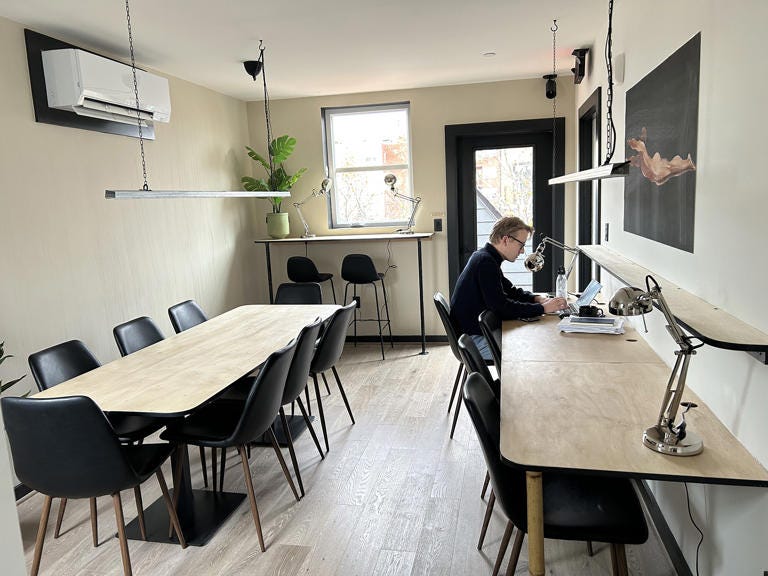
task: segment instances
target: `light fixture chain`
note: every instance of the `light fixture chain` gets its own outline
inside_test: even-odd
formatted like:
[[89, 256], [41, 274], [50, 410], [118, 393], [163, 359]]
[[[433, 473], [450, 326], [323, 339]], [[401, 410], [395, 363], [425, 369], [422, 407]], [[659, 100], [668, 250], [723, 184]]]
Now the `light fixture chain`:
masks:
[[137, 77], [134, 50], [132, 36], [132, 30], [129, 4], [129, 0], [126, 0], [125, 4], [126, 10], [126, 15], [131, 63], [136, 109], [136, 115], [142, 165], [143, 177], [144, 182], [142, 190], [149, 191], [144, 146], [144, 142], [141, 122], [139, 101]]
[[[552, 177], [555, 178], [555, 165], [557, 153], [557, 141], [556, 118], [556, 106], [557, 96], [555, 90], [555, 96], [552, 100], [553, 104], [553, 113], [552, 111], [553, 120], [552, 133], [553, 131], [552, 154]], [[553, 59], [552, 72], [553, 80], [556, 84], [556, 33], [558, 29], [556, 18], [554, 20], [551, 29], [553, 38], [552, 41]]]
[[612, 20], [614, 0], [609, 0], [609, 6], [608, 29], [605, 50], [605, 57], [607, 73], [607, 109], [606, 113], [607, 121], [607, 134], [606, 138], [607, 142], [606, 158], [604, 164], [605, 165], [609, 164], [613, 156], [615, 149], [616, 130], [612, 114], [613, 90], [612, 61]]
[[266, 76], [266, 69], [264, 55], [264, 50], [263, 41], [260, 40], [260, 60], [262, 64], [262, 69], [261, 71], [263, 83], [264, 101], [265, 120], [267, 139], [267, 152], [270, 168], [270, 175], [274, 173], [274, 164], [273, 155], [270, 150], [272, 140], [271, 119], [269, 105], [269, 100]]

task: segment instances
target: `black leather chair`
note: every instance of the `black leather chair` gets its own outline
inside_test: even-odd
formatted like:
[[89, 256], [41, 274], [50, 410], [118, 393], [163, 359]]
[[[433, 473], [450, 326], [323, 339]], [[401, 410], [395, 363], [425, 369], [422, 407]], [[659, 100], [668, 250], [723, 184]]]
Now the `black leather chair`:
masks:
[[[447, 300], [440, 292], [436, 292], [433, 297], [433, 300], [447, 336], [450, 347], [455, 357], [459, 361], [459, 365], [452, 390], [448, 410], [449, 415], [459, 385], [463, 383], [466, 378], [466, 372], [463, 361], [458, 346], [458, 339], [461, 334], [461, 330], [456, 326], [450, 315], [450, 306]], [[457, 405], [450, 436], [452, 439], [454, 432], [458, 415], [460, 402], [457, 401]]]
[[48, 399], [2, 398], [2, 410], [4, 422], [11, 449], [15, 472], [21, 482], [45, 496], [35, 548], [31, 572], [32, 576], [38, 574], [52, 498], [92, 498], [111, 494], [113, 501], [125, 575], [131, 575], [131, 565], [126, 537], [120, 491], [137, 487], [154, 473], [157, 477], [172, 523], [182, 547], [187, 547], [160, 468], [174, 449], [168, 444], [122, 445], [104, 414], [91, 399], [83, 396]]
[[[121, 356], [126, 356], [163, 340], [164, 336], [157, 325], [149, 317], [143, 316], [124, 323], [117, 326], [113, 329], [113, 335]], [[204, 486], [208, 488], [208, 480], [206, 459], [204, 449], [200, 446], [200, 453], [201, 465], [204, 482]], [[162, 421], [163, 426], [167, 421]]]
[[207, 316], [197, 303], [193, 300], [188, 300], [171, 306], [168, 310], [171, 323], [176, 333], [179, 333], [208, 320]]
[[278, 415], [288, 374], [296, 345], [296, 340], [270, 355], [265, 362], [244, 402], [225, 400], [211, 402], [179, 423], [167, 427], [160, 437], [183, 446], [187, 444], [216, 448], [237, 447], [242, 462], [246, 486], [261, 551], [266, 551], [253, 486], [250, 468], [246, 453], [246, 445], [256, 440], [265, 433], [270, 439], [285, 476], [297, 501], [299, 497], [271, 427], [272, 422]]
[[318, 341], [310, 369], [314, 384], [319, 415], [327, 452], [329, 448], [328, 436], [317, 375], [321, 375], [327, 387], [327, 380], [324, 373], [330, 369], [333, 373], [347, 410], [354, 425], [355, 421], [345, 392], [335, 366], [342, 354], [348, 327], [355, 311], [355, 301], [336, 311], [330, 319], [324, 332]]
[[[358, 318], [357, 308], [354, 313], [354, 340], [355, 346], [357, 341], [357, 322], [377, 322], [380, 340], [382, 360], [385, 360], [382, 325], [386, 325], [389, 332], [391, 348], [393, 346], [393, 342], [387, 296], [384, 281], [384, 274], [377, 271], [370, 256], [363, 254], [349, 254], [342, 260], [341, 276], [346, 281], [344, 295], [344, 303], [347, 304], [347, 297], [349, 285], [353, 285], [353, 298], [357, 300], [357, 285], [371, 285], [374, 290], [377, 315], [375, 319]], [[386, 320], [382, 320], [377, 286], [377, 282], [381, 282]]]
[[[71, 340], [32, 354], [28, 358], [30, 369], [38, 387], [42, 391], [99, 367], [100, 363], [80, 340]], [[140, 441], [163, 427], [164, 421], [149, 417], [127, 413], [107, 413], [108, 420], [120, 442], [131, 443]], [[93, 545], [98, 547], [98, 530], [95, 497], [91, 502], [91, 518]], [[143, 517], [143, 509], [140, 491], [136, 485], [135, 494], [142, 536], [145, 536]], [[59, 537], [61, 525], [66, 507], [66, 499], [61, 500], [54, 535], [55, 539]], [[55, 440], [55, 434], [50, 440]]]
[[471, 336], [467, 334], [462, 334], [458, 340], [458, 348], [466, 369], [467, 373], [478, 372], [490, 385], [497, 399], [500, 398], [500, 381], [492, 376], [487, 364], [481, 355], [477, 346]]
[[274, 303], [277, 304], [322, 304], [322, 296], [320, 284], [316, 282], [305, 282], [303, 283], [283, 283], [278, 286]]
[[488, 343], [489, 348], [495, 365], [500, 375], [501, 368], [501, 322], [497, 315], [491, 310], [485, 310], [480, 315], [478, 319], [482, 333]]
[[[600, 476], [547, 472], [543, 474], [544, 511], [544, 537], [552, 539], [606, 542], [610, 544], [615, 576], [627, 573], [624, 544], [641, 544], [647, 540], [648, 529], [639, 500], [629, 479]], [[508, 521], [494, 568], [493, 576], [497, 575], [514, 527], [517, 531], [506, 575], [514, 574], [527, 525], [526, 472], [503, 462], [500, 452], [500, 404], [489, 385], [479, 373], [471, 373], [464, 384], [462, 396], [478, 436], [489, 472], [494, 493]]]
[[329, 273], [319, 273], [312, 259], [301, 256], [293, 256], [288, 259], [287, 264], [287, 274], [289, 279], [293, 282], [302, 283], [309, 282], [322, 283], [326, 281], [330, 281], [334, 304], [337, 303], [334, 284], [333, 283], [333, 274]]

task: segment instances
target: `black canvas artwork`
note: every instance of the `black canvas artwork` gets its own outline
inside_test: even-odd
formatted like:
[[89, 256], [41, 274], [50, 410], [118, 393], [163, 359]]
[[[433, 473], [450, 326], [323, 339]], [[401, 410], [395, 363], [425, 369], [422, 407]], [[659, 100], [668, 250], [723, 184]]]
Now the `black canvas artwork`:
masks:
[[700, 58], [700, 32], [657, 67], [626, 93], [626, 159], [632, 163], [629, 174], [625, 179], [624, 202], [624, 230], [692, 253], [694, 249], [694, 233]]

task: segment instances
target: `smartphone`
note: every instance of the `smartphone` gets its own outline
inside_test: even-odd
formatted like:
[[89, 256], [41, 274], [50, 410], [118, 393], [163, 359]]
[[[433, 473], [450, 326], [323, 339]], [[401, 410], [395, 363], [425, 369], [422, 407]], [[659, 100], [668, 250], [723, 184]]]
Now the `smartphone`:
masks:
[[532, 317], [530, 318], [520, 318], [521, 321], [526, 322], [536, 322], [540, 320], [540, 317]]

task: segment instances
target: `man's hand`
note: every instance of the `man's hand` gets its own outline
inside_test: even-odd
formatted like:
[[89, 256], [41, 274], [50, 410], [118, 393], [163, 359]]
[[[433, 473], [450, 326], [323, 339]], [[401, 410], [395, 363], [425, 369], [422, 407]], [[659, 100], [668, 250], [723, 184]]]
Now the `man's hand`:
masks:
[[564, 298], [544, 298], [538, 303], [541, 303], [544, 309], [545, 313], [551, 313], [566, 309], [568, 304]]

